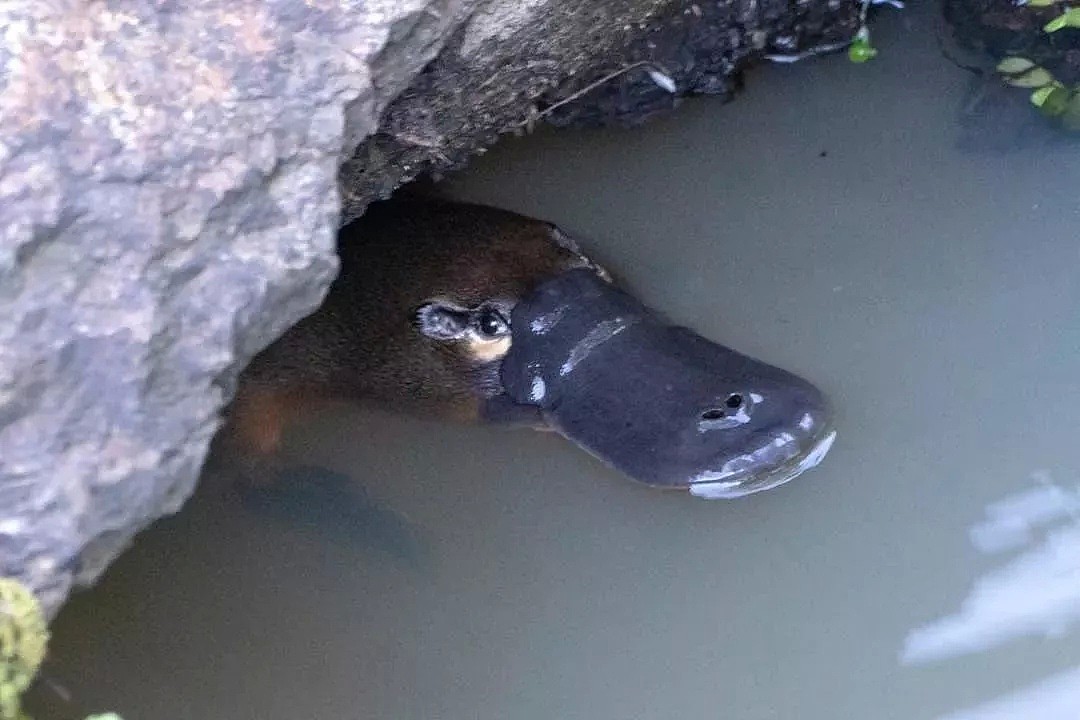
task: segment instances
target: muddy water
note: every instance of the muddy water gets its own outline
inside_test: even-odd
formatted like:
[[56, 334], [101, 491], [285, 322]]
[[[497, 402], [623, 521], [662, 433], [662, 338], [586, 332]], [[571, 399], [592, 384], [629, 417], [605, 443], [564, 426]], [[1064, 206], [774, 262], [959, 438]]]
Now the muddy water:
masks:
[[[738, 103], [693, 102], [668, 119], [634, 131], [545, 134], [504, 144], [452, 182], [455, 194], [549, 218], [580, 237], [648, 302], [705, 334], [813, 379], [831, 394], [839, 410], [840, 436], [825, 464], [787, 487], [738, 501], [710, 503], [636, 487], [560, 440], [543, 434], [459, 428], [339, 409], [289, 438], [294, 457], [329, 468], [281, 496], [241, 503], [209, 468], [202, 493], [180, 516], [161, 523], [115, 566], [101, 586], [73, 601], [59, 620], [51, 674], [66, 686], [78, 708], [120, 710], [128, 720], [326, 718], [457, 719], [934, 718], [1020, 692], [1080, 664], [1080, 644], [1070, 630], [1080, 607], [1080, 544], [1046, 544], [1071, 528], [1080, 469], [1080, 200], [1080, 145], [1056, 143], [1034, 125], [961, 143], [960, 117], [970, 77], [939, 56], [929, 10], [915, 8], [883, 17], [878, 60], [862, 68], [837, 58], [755, 71]], [[72, 709], [52, 698], [44, 718]], [[1029, 707], [1019, 717], [1058, 717]]]

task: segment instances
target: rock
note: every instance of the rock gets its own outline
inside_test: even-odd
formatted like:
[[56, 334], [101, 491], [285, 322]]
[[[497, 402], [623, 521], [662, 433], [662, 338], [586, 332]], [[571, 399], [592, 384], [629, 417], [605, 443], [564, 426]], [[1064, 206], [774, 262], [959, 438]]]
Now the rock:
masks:
[[55, 612], [73, 584], [90, 584], [138, 531], [188, 498], [237, 371], [247, 359], [319, 303], [335, 271], [334, 237], [339, 215], [335, 176], [350, 132], [354, 142], [374, 130], [381, 110], [433, 56], [468, 8], [463, 2], [420, 0], [288, 3], [228, 0], [87, 3], [64, 0], [30, 0], [0, 5], [0, 407], [0, 574], [20, 578]]
[[[91, 584], [142, 528], [179, 508], [190, 494], [238, 372], [249, 359], [320, 302], [336, 269], [334, 236], [337, 226], [411, 177], [459, 166], [503, 132], [528, 126], [539, 113], [560, 124], [634, 122], [673, 105], [677, 95], [732, 92], [739, 69], [763, 50], [787, 52], [852, 36], [857, 8], [848, 0], [746, 0], [711, 6], [668, 0], [488, 0], [313, 0], [302, 4], [256, 0], [129, 0], [95, 4], [61, 0], [17, 0], [0, 5], [0, 417], [0, 572], [29, 584], [52, 615], [74, 587]], [[605, 74], [634, 65], [633, 69], [570, 102], [555, 106]]]
[[[735, 0], [731, 2], [603, 2], [581, 3], [538, 0], [518, 3], [504, 0], [514, 11], [492, 12], [501, 2], [476, 15], [400, 97], [390, 104], [377, 133], [361, 144], [354, 156], [342, 165], [343, 221], [355, 220], [371, 200], [386, 197], [403, 183], [423, 175], [437, 175], [465, 166], [470, 156], [491, 145], [501, 133], [525, 131], [539, 119], [558, 126], [634, 125], [674, 108], [681, 98], [698, 94], [730, 98], [740, 85], [742, 70], [765, 54], [791, 55], [847, 42], [858, 29], [858, 4], [850, 0]], [[672, 80], [677, 90], [673, 94], [659, 84], [650, 71]]]

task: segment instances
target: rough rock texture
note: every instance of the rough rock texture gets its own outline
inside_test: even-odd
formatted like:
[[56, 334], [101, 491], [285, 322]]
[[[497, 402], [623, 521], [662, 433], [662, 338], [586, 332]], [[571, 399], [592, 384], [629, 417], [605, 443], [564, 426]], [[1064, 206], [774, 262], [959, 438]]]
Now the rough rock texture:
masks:
[[[858, 29], [858, 4], [850, 0], [731, 0], [727, 2], [672, 1], [579, 3], [537, 0], [492, 4], [452, 37], [441, 54], [388, 109], [378, 130], [342, 168], [343, 221], [358, 217], [371, 199], [387, 196], [402, 183], [424, 174], [435, 175], [464, 166], [470, 155], [492, 144], [500, 133], [526, 130], [539, 118], [558, 126], [579, 125], [636, 124], [675, 107], [682, 96], [707, 94], [731, 98], [747, 65], [765, 55], [793, 55], [845, 43]], [[670, 79], [676, 88], [673, 94], [650, 76], [650, 69]]]
[[90, 583], [138, 530], [181, 505], [191, 491], [235, 371], [249, 356], [318, 304], [336, 268], [332, 245], [340, 211], [335, 182], [348, 128], [356, 139], [374, 130], [380, 110], [435, 53], [462, 6], [449, 0], [330, 0], [302, 3], [243, 0], [100, 2], [31, 0], [0, 5], [0, 415], [0, 574], [23, 578], [54, 611], [74, 583]]
[[[502, 131], [520, 125], [604, 74], [646, 59], [656, 62], [682, 92], [731, 93], [734, 73], [757, 52], [789, 52], [850, 37], [856, 22], [851, 0], [747, 0], [699, 5], [671, 0], [489, 0], [99, 0], [15, 0], [0, 5], [0, 571], [27, 582], [53, 613], [74, 586], [91, 583], [141, 528], [179, 507], [190, 493], [237, 373], [251, 356], [319, 303], [336, 268], [332, 238], [342, 216], [338, 180], [346, 182], [346, 219], [413, 175], [458, 166]], [[631, 121], [671, 106], [674, 98], [639, 67], [550, 115], [561, 123]]]

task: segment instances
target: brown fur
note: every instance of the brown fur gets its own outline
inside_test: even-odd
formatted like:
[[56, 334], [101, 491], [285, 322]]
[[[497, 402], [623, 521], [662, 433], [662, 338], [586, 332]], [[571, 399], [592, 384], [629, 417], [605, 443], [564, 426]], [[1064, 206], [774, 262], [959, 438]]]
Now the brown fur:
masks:
[[427, 200], [395, 200], [373, 205], [363, 217], [341, 230], [338, 243], [343, 266], [323, 305], [255, 358], [241, 378], [237, 396], [229, 409], [226, 433], [241, 454], [263, 458], [278, 452], [284, 427], [319, 403], [338, 400], [373, 401], [401, 411], [464, 421], [479, 420], [482, 398], [498, 389], [498, 357], [479, 359], [476, 346], [434, 340], [419, 333], [413, 325], [416, 308], [432, 298], [446, 298], [469, 308], [494, 298], [513, 302], [548, 277], [586, 262], [583, 257], [557, 244], [551, 224], [492, 208]]

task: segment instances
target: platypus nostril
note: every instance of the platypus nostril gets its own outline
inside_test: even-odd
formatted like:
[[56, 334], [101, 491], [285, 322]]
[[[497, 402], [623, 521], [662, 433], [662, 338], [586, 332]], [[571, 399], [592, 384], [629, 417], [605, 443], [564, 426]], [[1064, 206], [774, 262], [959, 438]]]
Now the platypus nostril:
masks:
[[728, 410], [738, 410], [743, 407], [743, 396], [737, 393], [728, 396], [724, 402], [725, 408], [714, 407], [706, 410], [701, 413], [701, 420], [706, 421], [715, 421], [723, 419], [729, 416]]

